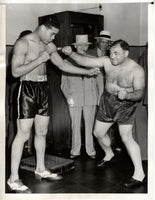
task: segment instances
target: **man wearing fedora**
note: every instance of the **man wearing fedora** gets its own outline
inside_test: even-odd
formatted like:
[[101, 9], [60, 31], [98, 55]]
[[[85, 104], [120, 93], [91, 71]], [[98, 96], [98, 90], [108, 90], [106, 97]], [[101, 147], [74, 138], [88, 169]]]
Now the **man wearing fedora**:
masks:
[[[94, 121], [96, 109], [96, 105], [97, 105], [100, 99], [100, 97], [103, 91], [103, 80], [99, 76], [95, 76], [91, 77], [78, 75], [71, 75], [67, 73], [63, 73], [62, 75], [61, 84], [61, 88], [65, 96], [68, 103], [70, 114], [72, 126], [72, 142], [70, 158], [75, 158], [79, 156], [80, 156], [81, 144], [81, 124], [82, 114], [83, 112], [83, 116], [85, 125], [85, 145], [86, 151], [89, 157], [93, 159], [95, 158], [96, 153], [94, 147], [93, 136], [92, 132], [93, 132]], [[88, 40], [88, 35], [76, 35], [76, 42], [72, 44], [76, 49], [78, 54], [83, 55], [90, 56], [87, 52], [88, 49], [90, 44], [91, 44]], [[68, 61], [75, 64], [75, 66], [76, 66], [80, 67], [73, 60], [69, 58]]]
[[109, 49], [111, 44], [112, 44], [111, 35], [110, 31], [106, 30], [102, 30], [101, 32], [100, 30], [100, 33], [98, 37], [95, 37], [95, 38], [97, 41], [97, 47], [96, 52], [98, 57], [104, 56], [107, 55], [108, 57], [109, 53]]

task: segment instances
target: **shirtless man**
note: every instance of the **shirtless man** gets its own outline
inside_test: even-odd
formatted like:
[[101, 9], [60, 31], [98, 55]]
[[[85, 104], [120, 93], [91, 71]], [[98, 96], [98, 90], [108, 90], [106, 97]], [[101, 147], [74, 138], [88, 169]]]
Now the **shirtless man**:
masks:
[[112, 45], [110, 51], [110, 58], [105, 56], [98, 58], [89, 58], [84, 56], [78, 55], [69, 47], [64, 47], [62, 51], [76, 61], [80, 65], [87, 67], [91, 67], [95, 66], [101, 68], [99, 67], [104, 67], [106, 78], [105, 89], [100, 101], [100, 106], [97, 115], [95, 127], [94, 134], [97, 138], [100, 145], [105, 152], [105, 156], [98, 164], [98, 166], [105, 166], [109, 164], [114, 156], [111, 146], [110, 140], [107, 134], [108, 129], [111, 127], [114, 122], [117, 122], [119, 127], [119, 131], [123, 142], [125, 145], [133, 163], [134, 167], [134, 172], [132, 177], [123, 184], [127, 188], [137, 186], [142, 184], [145, 176], [143, 169], [142, 164], [140, 149], [138, 145], [135, 141], [132, 136], [132, 132], [133, 124], [137, 101], [141, 100], [143, 93], [145, 84], [143, 68], [131, 59], [128, 57], [129, 53], [129, 44], [122, 40], [116, 40]]
[[56, 46], [52, 42], [54, 39], [56, 34], [58, 34], [60, 25], [56, 18], [52, 17], [37, 27], [35, 31], [23, 37], [16, 42], [14, 48], [14, 53], [12, 59], [12, 73], [14, 77], [20, 77], [21, 82], [20, 84], [18, 98], [18, 109], [17, 130], [17, 134], [14, 140], [12, 145], [11, 160], [11, 174], [7, 182], [10, 189], [15, 192], [22, 192], [31, 193], [30, 189], [21, 182], [18, 171], [23, 149], [24, 143], [29, 139], [31, 130], [33, 122], [35, 126], [35, 139], [34, 143], [36, 151], [36, 165], [35, 176], [40, 179], [45, 178], [52, 180], [59, 180], [63, 178], [60, 175], [52, 173], [45, 168], [44, 158], [45, 158], [46, 135], [47, 133], [49, 120], [48, 109], [48, 101], [49, 87], [47, 82], [46, 67], [46, 61], [50, 59], [60, 70], [67, 72], [76, 74], [78, 73], [86, 75], [93, 75], [99, 72], [93, 69], [88, 70], [84, 69], [77, 68], [72, 65], [68, 62], [65, 62], [59, 55], [56, 50]]

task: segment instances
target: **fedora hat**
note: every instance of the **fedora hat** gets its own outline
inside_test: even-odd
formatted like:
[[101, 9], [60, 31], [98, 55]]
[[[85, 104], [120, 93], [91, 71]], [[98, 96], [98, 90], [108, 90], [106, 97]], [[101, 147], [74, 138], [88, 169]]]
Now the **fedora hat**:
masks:
[[88, 35], [76, 35], [76, 39], [75, 43], [72, 43], [72, 45], [85, 44], [91, 44], [88, 40]]
[[100, 38], [106, 39], [107, 40], [111, 40], [111, 35], [110, 31], [104, 30], [102, 30], [97, 38], [96, 36], [95, 39]]

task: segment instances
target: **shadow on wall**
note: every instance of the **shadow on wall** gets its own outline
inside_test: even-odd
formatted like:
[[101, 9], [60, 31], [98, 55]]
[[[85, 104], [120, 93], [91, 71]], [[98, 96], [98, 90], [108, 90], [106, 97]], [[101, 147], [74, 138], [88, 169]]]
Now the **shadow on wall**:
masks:
[[146, 51], [146, 46], [130, 46], [130, 52], [129, 57], [135, 61], [138, 62], [139, 57], [141, 56], [144, 51], [145, 49]]

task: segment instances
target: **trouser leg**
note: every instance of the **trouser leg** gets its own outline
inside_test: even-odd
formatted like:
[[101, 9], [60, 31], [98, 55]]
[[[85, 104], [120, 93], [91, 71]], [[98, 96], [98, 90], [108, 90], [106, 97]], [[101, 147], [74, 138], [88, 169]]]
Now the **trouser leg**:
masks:
[[97, 106], [85, 106], [83, 110], [84, 115], [85, 129], [85, 145], [86, 151], [88, 155], [95, 155], [96, 153], [95, 149], [94, 148], [93, 132], [94, 122], [96, 107]]
[[70, 112], [71, 119], [72, 129], [72, 141], [71, 154], [75, 155], [79, 155], [80, 154], [81, 144], [81, 121], [82, 107], [71, 107], [69, 108]]

